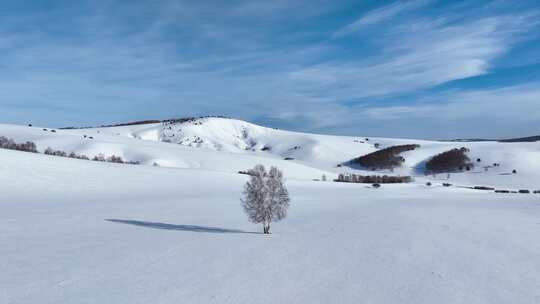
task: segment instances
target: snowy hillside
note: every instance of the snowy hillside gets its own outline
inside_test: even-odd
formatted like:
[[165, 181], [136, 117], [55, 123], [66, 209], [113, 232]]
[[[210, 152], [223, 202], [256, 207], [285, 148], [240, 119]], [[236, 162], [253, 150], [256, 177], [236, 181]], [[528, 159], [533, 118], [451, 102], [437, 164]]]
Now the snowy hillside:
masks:
[[[101, 153], [107, 156], [114, 155], [121, 156], [124, 160], [139, 161], [144, 165], [155, 165], [166, 167], [201, 169], [234, 173], [251, 168], [258, 163], [278, 166], [284, 170], [290, 178], [308, 179], [317, 178], [324, 174], [333, 174], [328, 172], [305, 165], [300, 162], [292, 162], [270, 155], [263, 155], [248, 152], [241, 154], [192, 147], [157, 141], [145, 136], [160, 130], [160, 125], [126, 127], [68, 130], [50, 129], [8, 125], [0, 125], [0, 135], [20, 141], [33, 141], [41, 152], [48, 147], [58, 150], [86, 155], [92, 157]], [[149, 140], [143, 140], [138, 138], [145, 138]]]
[[[0, 303], [381, 303], [540, 303], [538, 220], [540, 213], [540, 196], [536, 194], [501, 194], [458, 187], [465, 185], [490, 185], [505, 189], [540, 189], [540, 143], [450, 142], [318, 135], [271, 129], [237, 120], [218, 118], [206, 118], [177, 123], [160, 123], [84, 129], [54, 129], [0, 124], [0, 135], [18, 142], [33, 141], [39, 153], [48, 148], [93, 157], [102, 154], [107, 157], [114, 155], [142, 165], [110, 163], [0, 149], [0, 274]], [[273, 226], [273, 235], [262, 235], [260, 226], [248, 223], [238, 200], [248, 176], [237, 173], [260, 163], [283, 168], [291, 196], [290, 216]], [[346, 165], [350, 159], [388, 147], [403, 144], [420, 144], [419, 148], [401, 154], [405, 160], [402, 166], [393, 170], [370, 171]], [[425, 176], [423, 166], [435, 154], [463, 146], [467, 147], [475, 166], [466, 172]], [[383, 186], [378, 190], [369, 185], [314, 181], [325, 175], [331, 180], [343, 172], [364, 174], [398, 174], [415, 176], [414, 183]], [[452, 183], [453, 187], [443, 187], [441, 183]]]
[[[340, 173], [411, 175], [420, 183], [430, 180], [438, 181], [447, 178], [446, 174], [425, 176], [423, 167], [426, 161], [437, 154], [454, 148], [467, 147], [470, 151], [468, 155], [475, 165], [472, 170], [451, 174], [449, 182], [458, 184], [518, 188], [540, 188], [537, 182], [540, 178], [540, 142], [509, 143], [493, 142], [444, 142], [406, 139], [336, 136], [322, 135], [294, 132], [263, 127], [239, 120], [223, 118], [202, 118], [184, 121], [97, 128], [57, 130], [0, 124], [0, 135], [20, 141], [33, 140], [41, 151], [48, 147], [91, 157], [100, 153], [107, 155], [117, 155], [127, 160], [140, 162], [145, 165], [156, 165], [167, 167], [202, 169], [233, 173], [247, 169], [258, 163], [282, 167], [290, 178], [311, 180], [320, 178], [324, 174], [333, 179]], [[420, 148], [401, 154], [406, 159], [402, 166], [391, 171], [383, 170], [378, 172], [346, 165], [349, 160], [387, 147], [403, 144], [419, 144]], [[501, 164], [494, 168], [493, 163]], [[511, 174], [515, 169], [518, 174]]]
[[[532, 195], [504, 195], [457, 188], [427, 187], [418, 184], [386, 185], [379, 189], [353, 184], [289, 180], [287, 184], [291, 193], [291, 205], [288, 218], [274, 225], [273, 235], [258, 234], [261, 228], [248, 222], [238, 201], [246, 175], [195, 169], [184, 169], [102, 163], [0, 149], [0, 211], [0, 303], [342, 303], [537, 303], [540, 299], [540, 245], [538, 241], [539, 197]], [[72, 135], [60, 131], [54, 136], [42, 136], [31, 129], [25, 134], [15, 127], [9, 131], [39, 141], [40, 145], [59, 144], [66, 148], [95, 149], [99, 147], [118, 147], [117, 153], [124, 151], [131, 141], [114, 141], [105, 135], [94, 144], [76, 145]], [[178, 154], [185, 158], [197, 155], [174, 144], [162, 157]], [[154, 142], [136, 142], [138, 153], [157, 153]], [[238, 161], [235, 154], [226, 153], [222, 161], [234, 164]]]

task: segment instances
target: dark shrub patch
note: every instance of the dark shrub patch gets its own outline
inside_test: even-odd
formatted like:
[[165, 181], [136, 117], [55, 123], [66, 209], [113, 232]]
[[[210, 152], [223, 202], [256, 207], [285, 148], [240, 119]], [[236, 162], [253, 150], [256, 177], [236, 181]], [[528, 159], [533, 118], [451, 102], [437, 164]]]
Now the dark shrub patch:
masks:
[[413, 150], [420, 147], [420, 145], [413, 144], [415, 145], [404, 145], [394, 146], [379, 150], [374, 152], [354, 159], [349, 162], [354, 164], [358, 164], [362, 166], [373, 170], [378, 169], [388, 169], [396, 167], [401, 166], [405, 159], [399, 155], [404, 152]]
[[104, 155], [100, 153], [101, 154], [96, 155], [91, 159], [94, 161], [98, 161], [105, 162], [106, 160], [106, 159]]
[[470, 160], [466, 154], [469, 150], [463, 147], [459, 149], [453, 149], [439, 154], [434, 156], [426, 164], [426, 171], [429, 173], [434, 173], [449, 172], [460, 171], [466, 168], [466, 170], [470, 170], [472, 166]]
[[495, 190], [495, 193], [510, 193], [510, 191], [508, 190]]
[[444, 188], [445, 187], [449, 187], [453, 185], [452, 184], [448, 183], [443, 183]]
[[495, 190], [495, 189], [491, 187], [481, 186], [476, 186], [472, 189], [479, 190]]
[[520, 192], [518, 193], [525, 194], [530, 194], [530, 190], [527, 190], [523, 189], [518, 191]]
[[68, 156], [66, 152], [59, 150], [55, 150], [50, 147], [48, 147], [44, 152], [44, 154], [49, 155], [55, 156], [66, 157]]
[[378, 188], [382, 187], [381, 186], [381, 185], [377, 183], [373, 183], [375, 184], [372, 184], [372, 187], [377, 189]]

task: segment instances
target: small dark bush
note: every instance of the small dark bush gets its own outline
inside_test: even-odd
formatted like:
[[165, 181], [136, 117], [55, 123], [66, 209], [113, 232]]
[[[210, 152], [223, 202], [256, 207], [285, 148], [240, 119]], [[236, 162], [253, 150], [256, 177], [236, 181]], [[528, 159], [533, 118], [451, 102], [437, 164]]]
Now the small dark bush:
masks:
[[372, 187], [377, 189], [378, 188], [382, 187], [381, 186], [381, 185], [377, 183], [373, 183], [375, 184], [372, 184]]
[[495, 193], [510, 193], [510, 191], [508, 190], [495, 190]]
[[453, 185], [452, 184], [448, 183], [443, 183], [444, 188], [445, 187], [449, 187]]
[[523, 189], [518, 191], [520, 192], [518, 193], [525, 194], [530, 194], [530, 190], [527, 190]]
[[111, 156], [107, 158], [107, 162], [116, 163], [124, 163], [123, 159], [119, 156], [111, 155], [113, 156]]
[[55, 156], [66, 157], [68, 156], [66, 152], [59, 150], [55, 150], [50, 147], [48, 147], [44, 152], [44, 154], [49, 155]]
[[465, 167], [467, 171], [470, 170], [472, 166], [470, 160], [466, 154], [469, 150], [463, 147], [459, 149], [453, 149], [439, 154], [434, 156], [426, 164], [426, 171], [429, 173], [436, 173], [447, 172], [462, 171]]
[[294, 160], [294, 158], [290, 157], [285, 157], [284, 160]]
[[513, 174], [517, 174], [517, 170], [514, 169], [512, 172]]
[[100, 153], [100, 154], [97, 155], [92, 158], [93, 161], [97, 161], [104, 162], [106, 161], [106, 159], [104, 155]]
[[535, 194], [540, 194], [540, 190], [536, 190], [532, 192]]
[[89, 160], [89, 158], [85, 155], [79, 155], [73, 152], [72, 152], [67, 156], [70, 158], [85, 160]]
[[430, 182], [428, 182], [427, 181], [426, 186], [432, 186], [432, 183]]
[[478, 190], [495, 190], [495, 189], [491, 187], [481, 186], [477, 186], [473, 187], [473, 189]]

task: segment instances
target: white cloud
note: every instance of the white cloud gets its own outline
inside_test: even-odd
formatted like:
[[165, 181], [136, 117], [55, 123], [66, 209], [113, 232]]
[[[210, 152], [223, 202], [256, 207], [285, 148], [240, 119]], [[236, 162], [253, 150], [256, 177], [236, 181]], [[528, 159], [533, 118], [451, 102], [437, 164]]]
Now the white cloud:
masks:
[[402, 13], [419, 8], [428, 4], [431, 1], [425, 0], [416, 0], [412, 1], [399, 1], [394, 3], [371, 11], [367, 13], [355, 21], [340, 29], [336, 31], [333, 35], [334, 38], [342, 37], [358, 31], [369, 25], [373, 25], [392, 18]]
[[459, 24], [451, 24], [435, 21], [426, 25], [409, 24], [409, 26], [399, 25], [388, 29], [388, 36], [381, 47], [380, 53], [358, 60], [328, 62], [290, 72], [289, 78], [298, 82], [305, 91], [316, 91], [326, 96], [333, 96], [338, 99], [346, 99], [404, 93], [431, 87], [450, 81], [481, 75], [487, 73], [493, 61], [511, 48], [516, 41], [516, 34], [525, 32], [529, 27], [527, 16], [498, 16], [466, 21]]
[[485, 121], [486, 117], [495, 124], [499, 121], [505, 120], [526, 121], [540, 121], [540, 83], [533, 83], [525, 85], [519, 85], [501, 88], [466, 91], [457, 91], [441, 93], [436, 96], [425, 97], [419, 103], [405, 106], [376, 107], [363, 110], [362, 115], [372, 120], [421, 119], [442, 120], [453, 121], [460, 120]]

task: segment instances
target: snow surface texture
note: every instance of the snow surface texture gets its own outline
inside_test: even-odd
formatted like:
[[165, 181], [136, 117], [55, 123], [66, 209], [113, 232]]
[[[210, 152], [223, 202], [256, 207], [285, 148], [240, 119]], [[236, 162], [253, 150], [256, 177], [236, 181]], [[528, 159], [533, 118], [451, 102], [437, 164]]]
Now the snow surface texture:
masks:
[[[149, 165], [130, 165], [94, 162], [0, 149], [0, 303], [540, 303], [540, 194], [504, 194], [441, 186], [437, 180], [430, 188], [422, 183], [433, 178], [418, 176], [415, 184], [387, 185], [374, 189], [366, 185], [310, 181], [323, 173], [334, 174], [350, 168], [335, 168], [335, 164], [374, 150], [373, 142], [389, 145], [414, 142], [422, 145], [421, 149], [404, 154], [407, 161], [402, 171], [413, 173], [425, 159], [450, 147], [465, 145], [471, 149], [471, 158], [481, 157], [483, 162], [501, 162], [501, 167], [475, 173], [453, 174], [450, 182], [475, 183], [505, 187], [538, 186], [538, 143], [448, 143], [370, 138], [369, 143], [363, 138], [312, 135], [268, 129], [237, 121], [227, 122], [261, 130], [259, 135], [249, 128], [248, 134], [257, 143], [247, 150], [239, 141], [238, 146], [210, 132], [198, 135], [203, 141], [200, 148], [162, 142], [162, 124], [95, 129], [44, 131], [40, 128], [0, 125], [0, 134], [20, 141], [33, 139], [41, 150], [48, 147], [92, 155], [99, 153], [120, 155], [128, 160], [140, 160]], [[272, 225], [272, 236], [261, 235], [261, 226], [249, 224], [238, 199], [248, 177], [235, 172], [259, 162], [284, 168], [291, 197], [290, 215], [283, 221]], [[294, 161], [283, 160], [290, 146], [302, 146], [293, 152]], [[498, 175], [507, 171], [518, 170], [518, 175]], [[192, 136], [205, 124], [192, 126]], [[219, 149], [211, 144], [211, 137], [222, 145]], [[263, 145], [271, 145], [271, 150], [259, 151]], [[160, 167], [150, 165], [159, 161]], [[348, 151], [354, 145], [358, 150]]]

